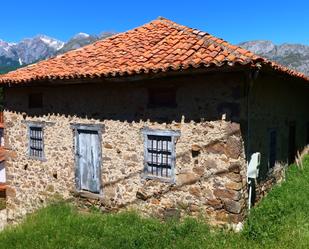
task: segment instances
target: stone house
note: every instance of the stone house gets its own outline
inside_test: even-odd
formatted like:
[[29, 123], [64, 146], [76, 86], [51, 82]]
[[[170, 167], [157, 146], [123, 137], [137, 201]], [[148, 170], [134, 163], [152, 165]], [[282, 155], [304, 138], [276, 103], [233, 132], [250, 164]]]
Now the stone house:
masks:
[[302, 74], [286, 68], [207, 33], [180, 25], [161, 17], [145, 25], [100, 41], [82, 48], [0, 76], [0, 82], [4, 87], [5, 96], [4, 111], [4, 139], [6, 151], [7, 209], [9, 222], [16, 220], [44, 205], [50, 200], [59, 196], [89, 205], [95, 205], [106, 211], [133, 208], [147, 215], [163, 217], [190, 215], [206, 217], [211, 224], [242, 224], [248, 210], [247, 164], [253, 152], [261, 152], [260, 175], [256, 183], [256, 194], [261, 195], [280, 179], [281, 167], [276, 163], [292, 161], [296, 150], [307, 144], [309, 117], [308, 79]]

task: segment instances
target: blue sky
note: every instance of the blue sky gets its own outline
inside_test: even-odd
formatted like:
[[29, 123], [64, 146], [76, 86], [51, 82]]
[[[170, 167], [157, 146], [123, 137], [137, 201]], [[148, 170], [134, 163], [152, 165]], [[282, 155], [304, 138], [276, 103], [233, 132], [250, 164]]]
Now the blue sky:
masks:
[[130, 0], [124, 1], [74, 0], [56, 0], [48, 1], [38, 0], [0, 1], [0, 39], [12, 42], [16, 42], [26, 37], [31, 37], [37, 34], [45, 34], [65, 41], [78, 32], [84, 32], [92, 34], [97, 34], [103, 31], [114, 31], [121, 32], [139, 26], [160, 16], [168, 18], [185, 25], [203, 30], [233, 43], [244, 41], [260, 39], [271, 40], [278, 44], [285, 42], [309, 44], [309, 1], [301, 0], [288, 1], [284, 0], [251, 0], [243, 1], [213, 0], [195, 1], [182, 0], [174, 1], [162, 0], [138, 1]]

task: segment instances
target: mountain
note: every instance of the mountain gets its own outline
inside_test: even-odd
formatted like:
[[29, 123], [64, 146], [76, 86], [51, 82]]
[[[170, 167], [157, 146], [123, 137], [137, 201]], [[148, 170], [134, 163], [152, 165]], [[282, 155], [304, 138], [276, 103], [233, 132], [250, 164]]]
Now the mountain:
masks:
[[20, 63], [18, 61], [2, 56], [0, 56], [0, 74], [3, 73], [5, 73], [18, 68], [20, 67]]
[[20, 64], [18, 61], [18, 57], [16, 53], [12, 48], [13, 44], [0, 40], [0, 73], [8, 71], [9, 69], [18, 67]]
[[304, 73], [309, 76], [309, 46], [304, 45], [300, 44], [290, 44], [286, 43], [281, 45], [276, 45], [270, 41], [259, 40], [257, 41], [252, 41], [240, 43], [239, 46], [249, 50], [257, 54], [277, 62], [290, 68], [292, 68]]
[[18, 56], [13, 52], [15, 51], [11, 48], [15, 45], [12, 43], [10, 43], [0, 40], [0, 57], [15, 58], [13, 57]]
[[64, 46], [64, 42], [49, 37], [44, 35], [38, 35], [37, 37], [25, 39], [18, 43], [13, 45], [12, 49], [16, 51], [16, 55], [17, 54], [19, 59], [18, 59], [21, 65], [33, 63], [33, 62], [47, 58], [55, 53]]
[[73, 37], [66, 43], [64, 45], [61, 49], [58, 50], [57, 54], [61, 54], [71, 50], [77, 49], [84, 46], [94, 42], [98, 40], [99, 39], [97, 36], [93, 36], [85, 33], [79, 33]]
[[69, 41], [65, 42], [49, 37], [45, 35], [39, 35], [32, 38], [27, 38], [23, 40], [18, 43], [10, 43], [0, 40], [0, 73], [4, 73], [26, 65], [64, 53], [71, 50], [79, 48], [94, 42], [100, 39], [104, 39], [116, 33], [110, 32], [103, 32], [102, 34], [95, 36], [89, 35], [85, 33], [80, 33], [71, 38]]
[[91, 35], [84, 33], [79, 33], [74, 36], [67, 42], [66, 42], [62, 48], [58, 50], [57, 54], [61, 54], [71, 50], [77, 49], [89, 44], [90, 44], [101, 39], [104, 39], [111, 36], [115, 34], [116, 33], [110, 32], [103, 32], [99, 35]]

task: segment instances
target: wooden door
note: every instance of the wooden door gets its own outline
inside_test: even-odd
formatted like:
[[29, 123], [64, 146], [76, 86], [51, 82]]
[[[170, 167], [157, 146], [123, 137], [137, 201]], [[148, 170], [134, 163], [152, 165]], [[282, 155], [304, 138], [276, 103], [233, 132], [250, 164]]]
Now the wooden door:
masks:
[[77, 134], [78, 142], [77, 141], [78, 146], [77, 151], [78, 161], [77, 165], [79, 173], [79, 178], [80, 190], [88, 191], [94, 193], [100, 193], [100, 169], [101, 165], [100, 148], [100, 143], [99, 136], [97, 131], [83, 130], [78, 130]]

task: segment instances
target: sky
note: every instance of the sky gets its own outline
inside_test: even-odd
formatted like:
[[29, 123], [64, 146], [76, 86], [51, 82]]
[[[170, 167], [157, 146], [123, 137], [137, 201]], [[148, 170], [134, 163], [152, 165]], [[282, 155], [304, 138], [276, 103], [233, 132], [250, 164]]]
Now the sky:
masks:
[[309, 1], [301, 0], [253, 0], [236, 0], [232, 1], [224, 0], [206, 0], [202, 1], [186, 0], [171, 1], [165, 0], [138, 1], [130, 0], [125, 1], [117, 0], [90, 0], [86, 1], [78, 0], [54, 0], [50, 1], [36, 0], [0, 0], [0, 39], [10, 42], [17, 42], [27, 37], [32, 37], [38, 34], [44, 34], [65, 41], [77, 33], [82, 32], [93, 34], [98, 34], [104, 31], [122, 32], [144, 24], [158, 17], [162, 16], [184, 25], [199, 29], [217, 36], [235, 44], [240, 42], [252, 40], [270, 40], [277, 44], [288, 43], [300, 43], [309, 45]]

